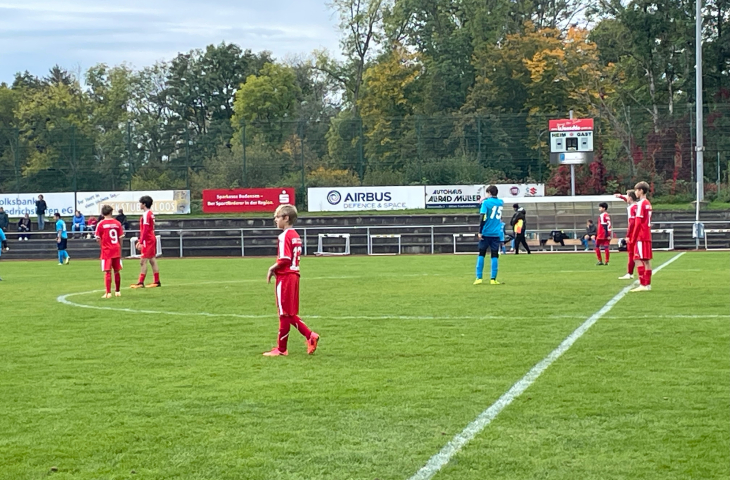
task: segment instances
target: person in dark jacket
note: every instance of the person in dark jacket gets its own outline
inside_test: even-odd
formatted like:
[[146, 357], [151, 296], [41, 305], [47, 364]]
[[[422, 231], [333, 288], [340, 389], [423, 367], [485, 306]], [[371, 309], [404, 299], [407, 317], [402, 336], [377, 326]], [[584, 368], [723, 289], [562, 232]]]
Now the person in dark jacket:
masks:
[[7, 213], [5, 212], [3, 207], [0, 207], [0, 230], [6, 231], [9, 225], [9, 218]]
[[31, 221], [29, 216], [30, 215], [26, 213], [24, 217], [20, 219], [18, 223], [19, 241], [22, 240], [29, 241], [29, 236], [28, 234], [31, 230]]
[[527, 253], [531, 253], [530, 249], [526, 241], [526, 210], [518, 205], [520, 204], [514, 204], [513, 208], [515, 212], [510, 222], [514, 233], [515, 254], [519, 254], [520, 245], [523, 245]]
[[126, 216], [123, 211], [124, 210], [120, 208], [118, 211], [119, 213], [115, 218], [122, 226], [124, 230], [129, 230], [129, 223]]
[[39, 232], [40, 231], [44, 230], [45, 220], [44, 216], [45, 216], [47, 209], [47, 205], [44, 199], [43, 195], [39, 195], [36, 204], [36, 212]]
[[589, 251], [588, 242], [592, 240], [595, 247], [595, 242], [597, 234], [597, 229], [592, 220], [587, 220], [586, 225], [586, 233], [581, 241], [585, 249], [585, 251]]

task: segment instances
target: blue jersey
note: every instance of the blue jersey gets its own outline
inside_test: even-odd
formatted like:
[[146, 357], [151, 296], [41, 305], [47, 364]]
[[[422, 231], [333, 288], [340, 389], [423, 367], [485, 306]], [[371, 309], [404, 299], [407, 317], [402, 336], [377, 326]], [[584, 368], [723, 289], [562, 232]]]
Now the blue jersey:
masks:
[[0, 256], [2, 255], [2, 251], [4, 244], [5, 241], [6, 243], [6, 236], [3, 230], [1, 228], [0, 230]]
[[67, 238], [67, 231], [65, 222], [61, 219], [59, 219], [56, 223], [56, 230], [57, 234], [60, 230], [60, 238], [65, 239]]
[[503, 233], [502, 220], [503, 200], [495, 197], [489, 197], [482, 202], [480, 213], [480, 221], [484, 223], [481, 233], [482, 236], [493, 237], [500, 237]]

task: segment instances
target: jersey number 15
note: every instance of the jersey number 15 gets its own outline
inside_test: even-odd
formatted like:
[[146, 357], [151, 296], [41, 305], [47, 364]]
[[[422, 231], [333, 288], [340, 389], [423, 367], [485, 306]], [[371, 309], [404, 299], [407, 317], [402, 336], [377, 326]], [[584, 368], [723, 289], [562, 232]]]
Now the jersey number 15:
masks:
[[496, 206], [492, 207], [491, 212], [489, 218], [492, 219], [496, 219], [501, 220], [502, 216], [503, 208], [503, 206]]

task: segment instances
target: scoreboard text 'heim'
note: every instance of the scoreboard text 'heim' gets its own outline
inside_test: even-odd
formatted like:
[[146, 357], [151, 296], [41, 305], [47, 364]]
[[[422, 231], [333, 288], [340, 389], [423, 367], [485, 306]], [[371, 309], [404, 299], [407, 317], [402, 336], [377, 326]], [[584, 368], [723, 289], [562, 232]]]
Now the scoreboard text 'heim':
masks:
[[561, 119], [557, 120], [549, 120], [550, 144], [551, 149], [550, 160], [552, 164], [563, 164], [567, 165], [584, 164], [592, 162], [593, 158], [593, 136], [594, 124], [593, 119]]

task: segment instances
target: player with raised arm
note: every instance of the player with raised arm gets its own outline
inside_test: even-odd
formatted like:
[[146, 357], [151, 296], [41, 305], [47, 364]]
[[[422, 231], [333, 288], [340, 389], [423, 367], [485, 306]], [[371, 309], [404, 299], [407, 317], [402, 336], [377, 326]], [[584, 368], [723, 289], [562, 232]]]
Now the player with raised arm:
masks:
[[[597, 265], [608, 265], [610, 256], [610, 244], [612, 237], [612, 224], [610, 216], [607, 211], [608, 209], [608, 205], [605, 201], [599, 204], [599, 213], [598, 229], [595, 244], [595, 252], [598, 259]], [[604, 248], [606, 259], [605, 264], [603, 263], [601, 255], [601, 248]]]
[[640, 286], [631, 290], [632, 292], [651, 291], [651, 278], [652, 274], [651, 265], [651, 260], [653, 257], [652, 248], [651, 225], [652, 207], [647, 197], [650, 186], [645, 182], [638, 182], [635, 187], [635, 192], [638, 198], [636, 217], [631, 239], [634, 246], [634, 252], [635, 258], [639, 263], [637, 269], [639, 278]]
[[276, 287], [275, 292], [279, 318], [280, 319], [277, 346], [263, 356], [288, 356], [287, 344], [291, 326], [297, 329], [306, 339], [307, 353], [311, 355], [316, 351], [320, 336], [310, 330], [304, 322], [298, 317], [299, 307], [300, 258], [302, 251], [302, 241], [293, 226], [297, 218], [297, 210], [293, 205], [283, 204], [276, 209], [274, 220], [277, 228], [283, 230], [278, 239], [278, 249], [277, 262], [268, 269], [267, 278], [268, 284], [274, 276]]
[[483, 283], [483, 274], [486, 251], [490, 249], [491, 265], [491, 275], [490, 284], [495, 285], [501, 284], [497, 281], [500, 240], [500, 236], [502, 233], [502, 223], [503, 200], [497, 198], [498, 192], [498, 188], [493, 185], [489, 185], [486, 190], [487, 196], [483, 201], [480, 210], [480, 224], [479, 228], [480, 236], [480, 240], [478, 245], [479, 251], [476, 267], [476, 279], [473, 285], [478, 285]]
[[628, 228], [626, 237], [628, 258], [627, 269], [627, 273], [623, 276], [618, 278], [621, 280], [633, 279], [633, 275], [635, 267], [635, 263], [634, 246], [631, 240], [636, 216], [638, 198], [633, 190], [628, 190], [626, 195], [615, 194], [615, 197], [619, 198], [628, 204], [627, 208], [628, 218]]
[[140, 251], [141, 257], [140, 264], [141, 270], [138, 283], [131, 285], [132, 289], [145, 288], [144, 282], [148, 269], [147, 264], [151, 265], [154, 276], [154, 282], [146, 286], [148, 288], [162, 287], [159, 276], [159, 267], [156, 259], [157, 249], [156, 251], [157, 243], [154, 227], [155, 218], [151, 208], [154, 200], [149, 196], [144, 196], [140, 198], [140, 206], [143, 212], [140, 222], [140, 233], [136, 245], [136, 249]]
[[97, 223], [95, 231], [95, 239], [100, 244], [101, 250], [100, 256], [101, 262], [101, 268], [105, 275], [105, 293], [102, 298], [107, 299], [112, 297], [111, 291], [112, 269], [114, 272], [115, 294], [116, 298], [121, 296], [120, 290], [121, 282], [120, 273], [122, 269], [122, 253], [121, 242], [124, 235], [123, 228], [120, 223], [112, 217], [113, 209], [110, 205], [104, 205], [101, 210], [103, 216], [103, 220]]

